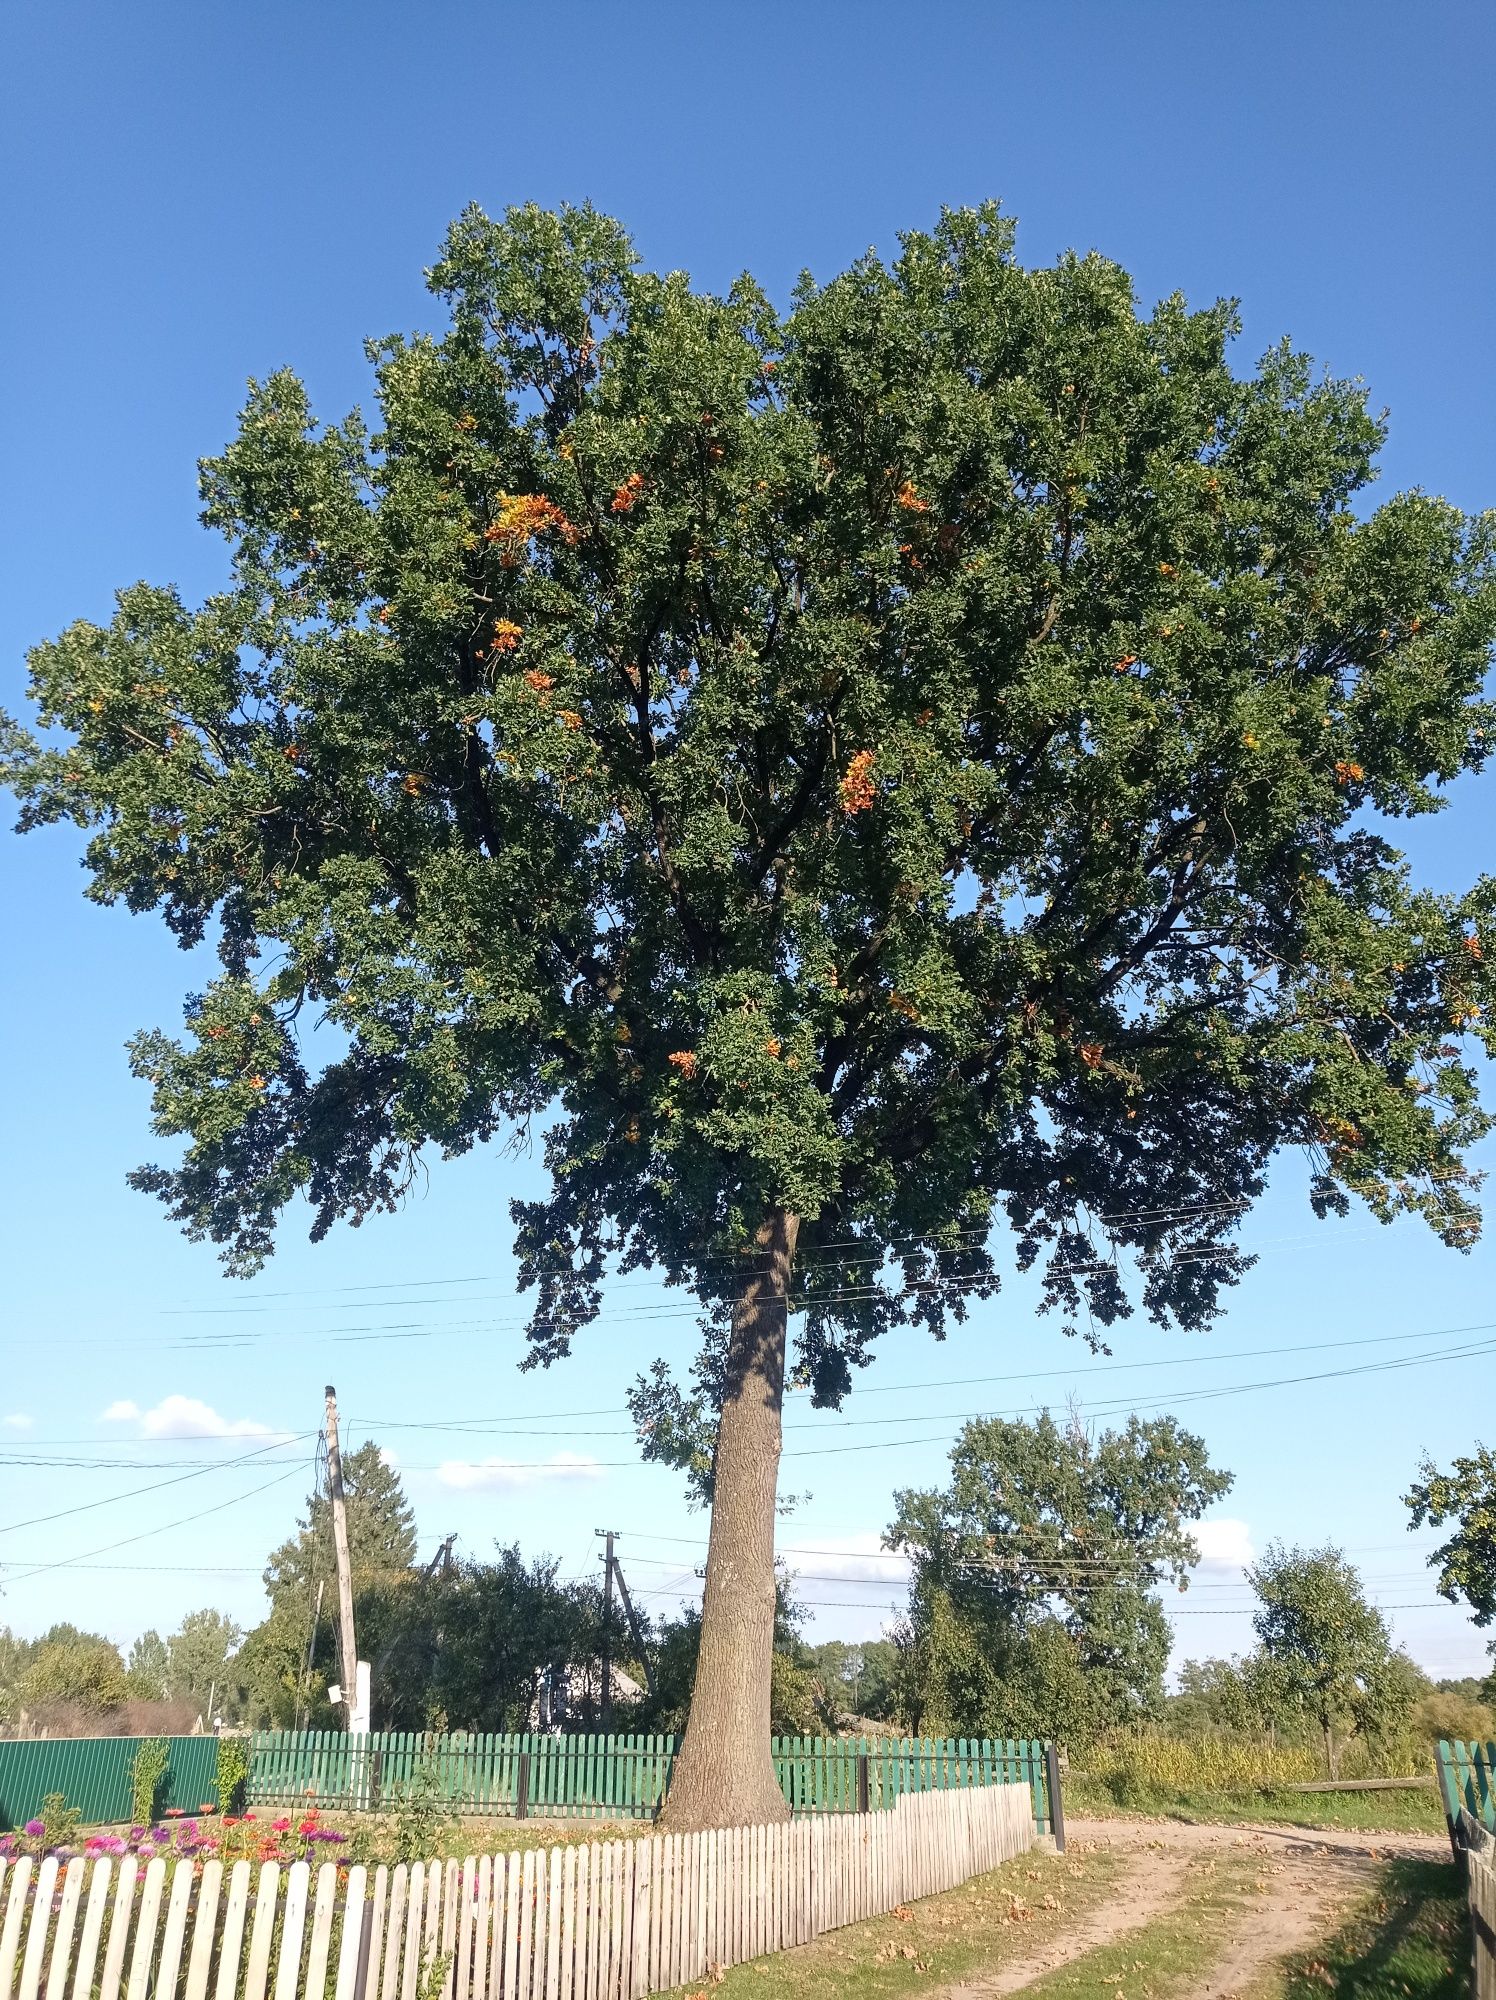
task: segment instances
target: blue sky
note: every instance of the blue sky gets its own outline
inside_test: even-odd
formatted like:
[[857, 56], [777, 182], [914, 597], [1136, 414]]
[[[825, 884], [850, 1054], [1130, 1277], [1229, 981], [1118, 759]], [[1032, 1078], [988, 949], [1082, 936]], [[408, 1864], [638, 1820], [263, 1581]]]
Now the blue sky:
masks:
[[[50, 4], [10, 7], [0, 34], [0, 174], [7, 308], [0, 323], [1, 702], [17, 708], [24, 649], [77, 616], [108, 617], [112, 589], [143, 575], [200, 594], [221, 576], [222, 550], [195, 524], [194, 461], [227, 437], [247, 376], [294, 364], [326, 417], [369, 395], [362, 338], [431, 321], [420, 273], [461, 205], [590, 199], [627, 222], [646, 261], [721, 287], [746, 266], [781, 296], [803, 266], [822, 276], [951, 205], [998, 195], [1017, 217], [1026, 260], [1097, 246], [1133, 271], [1141, 296], [1241, 297], [1244, 364], [1283, 332], [1391, 409], [1383, 490], [1417, 483], [1471, 508], [1496, 502], [1493, 370], [1496, 16], [1487, 5], [1313, 4], [885, 4], [485, 6]], [[502, 1539], [590, 1571], [596, 1526], [617, 1527], [635, 1595], [658, 1607], [691, 1589], [706, 1530], [669, 1475], [637, 1464], [621, 1400], [633, 1373], [691, 1338], [683, 1303], [630, 1280], [568, 1364], [522, 1377], [506, 1206], [536, 1170], [493, 1153], [433, 1169], [408, 1211], [312, 1248], [296, 1228], [261, 1281], [231, 1286], [123, 1178], [156, 1149], [121, 1044], [140, 1025], [169, 1024], [198, 976], [155, 923], [86, 905], [69, 833], [0, 840], [6, 1143], [0, 1151], [5, 1313], [0, 1388], [0, 1621], [31, 1632], [64, 1615], [127, 1638], [207, 1601], [254, 1619], [262, 1560], [301, 1502], [324, 1381], [335, 1380], [355, 1439], [376, 1435], [404, 1467], [427, 1549], [451, 1530], [476, 1554]], [[809, 1496], [783, 1524], [821, 1635], [876, 1632], [898, 1594], [897, 1566], [873, 1554], [896, 1487], [936, 1482], [961, 1415], [1077, 1400], [1083, 1411], [1175, 1407], [1238, 1479], [1210, 1525], [1196, 1588], [1177, 1604], [1181, 1654], [1240, 1649], [1249, 1639], [1238, 1563], [1272, 1537], [1344, 1544], [1416, 1657], [1437, 1674], [1480, 1669], [1484, 1639], [1432, 1594], [1399, 1499], [1424, 1450], [1445, 1459], [1490, 1429], [1496, 1258], [1448, 1253], [1413, 1226], [1313, 1222], [1289, 1160], [1245, 1233], [1262, 1258], [1208, 1337], [1122, 1328], [1109, 1364], [1065, 1344], [1016, 1281], [942, 1348], [909, 1334], [891, 1339], [841, 1419], [791, 1406], [782, 1489]], [[1452, 888], [1492, 855], [1492, 783], [1408, 837], [1423, 875]]]

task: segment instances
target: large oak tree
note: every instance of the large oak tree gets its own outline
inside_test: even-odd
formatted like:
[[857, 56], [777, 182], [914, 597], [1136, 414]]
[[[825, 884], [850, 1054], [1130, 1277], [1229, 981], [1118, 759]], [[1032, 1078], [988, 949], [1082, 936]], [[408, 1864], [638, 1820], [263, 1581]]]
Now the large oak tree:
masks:
[[[713, 1511], [697, 1689], [670, 1810], [681, 1826], [783, 1812], [767, 1751], [774, 1508], [786, 1357], [822, 1405], [838, 1403], [879, 1329], [908, 1318], [941, 1330], [998, 1283], [999, 1223], [1071, 1323], [1103, 1328], [1131, 1309], [1198, 1327], [1239, 1270], [1232, 1230], [1282, 1148], [1309, 1154], [1317, 1209], [1419, 1210], [1454, 1245], [1474, 1235], [1461, 1158], [1485, 1128], [1465, 1044], [1489, 1029], [1491, 882], [1456, 900], [1414, 887], [1377, 820], [1434, 809], [1441, 785], [1483, 762], [1492, 715], [1478, 697], [1496, 623], [1492, 525], [1416, 491], [1358, 512], [1382, 432], [1359, 391], [1279, 347], [1247, 375], [1227, 365], [1233, 308], [1139, 310], [1126, 274], [1095, 255], [1027, 271], [996, 209], [957, 213], [778, 309], [745, 277], [723, 298], [639, 269], [622, 230], [592, 210], [463, 215], [430, 276], [447, 330], [372, 346], [379, 420], [319, 424], [291, 373], [254, 386], [233, 443], [201, 468], [205, 518], [233, 552], [228, 585], [194, 610], [169, 588], [130, 587], [108, 627], [79, 622], [31, 659], [45, 741], [12, 737], [24, 825], [69, 819], [90, 830], [91, 896], [160, 911], [183, 944], [216, 938], [223, 976], [188, 1005], [185, 1036], [142, 1034], [132, 1055], [181, 1158], [135, 1177], [238, 1272], [256, 1268], [288, 1203], [309, 1203], [315, 1231], [399, 1202], [421, 1153], [539, 1129], [550, 1192], [514, 1209], [536, 1358], [556, 1360], [596, 1312], [607, 1269], [651, 1264], [705, 1302], [696, 1402], [710, 1420]], [[688, 1399], [660, 1384], [657, 1452], [689, 1448]]]

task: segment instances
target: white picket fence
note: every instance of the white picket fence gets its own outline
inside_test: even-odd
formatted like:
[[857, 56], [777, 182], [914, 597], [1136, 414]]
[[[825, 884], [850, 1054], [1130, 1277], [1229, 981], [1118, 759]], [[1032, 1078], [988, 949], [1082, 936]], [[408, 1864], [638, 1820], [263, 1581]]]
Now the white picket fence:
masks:
[[1467, 1888], [1472, 1937], [1472, 2000], [1496, 2000], [1496, 1839], [1467, 1812], [1462, 1816], [1467, 1874]]
[[708, 1832], [593, 1842], [389, 1868], [263, 1864], [251, 1890], [251, 1864], [125, 1859], [18, 1861], [0, 1869], [0, 2000], [210, 2000], [267, 2000], [306, 2000], [345, 2000], [424, 2000], [438, 1989], [446, 2000], [636, 2000], [959, 1884], [1030, 1848], [1036, 1839], [1029, 1786], [1021, 1784], [907, 1795], [888, 1811]]

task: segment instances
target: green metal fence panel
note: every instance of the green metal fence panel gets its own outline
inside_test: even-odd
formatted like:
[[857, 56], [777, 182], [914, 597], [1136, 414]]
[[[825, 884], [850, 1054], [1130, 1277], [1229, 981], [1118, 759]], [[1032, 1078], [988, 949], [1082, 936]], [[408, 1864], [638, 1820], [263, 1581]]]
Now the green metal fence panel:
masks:
[[[79, 1811], [86, 1826], [129, 1823], [133, 1807], [132, 1768], [143, 1738], [115, 1737], [0, 1742], [0, 1831], [13, 1830], [38, 1815], [47, 1796], [61, 1793], [66, 1805]], [[160, 1809], [190, 1814], [216, 1802], [217, 1742], [216, 1736], [167, 1738], [168, 1764], [159, 1800]]]

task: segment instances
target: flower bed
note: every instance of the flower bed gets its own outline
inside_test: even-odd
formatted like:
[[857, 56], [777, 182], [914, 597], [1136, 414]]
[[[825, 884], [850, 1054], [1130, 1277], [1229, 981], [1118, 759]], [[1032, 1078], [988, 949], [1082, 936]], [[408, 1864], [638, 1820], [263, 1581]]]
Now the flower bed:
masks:
[[21, 1831], [0, 1836], [0, 1860], [14, 1860], [28, 1855], [39, 1861], [51, 1855], [64, 1864], [74, 1858], [123, 1857], [206, 1860], [294, 1863], [301, 1860], [336, 1860], [351, 1840], [348, 1833], [326, 1825], [315, 1810], [300, 1816], [259, 1817], [253, 1810], [240, 1815], [218, 1815], [212, 1806], [202, 1806], [197, 1814], [168, 1811], [161, 1822], [150, 1826], [137, 1825], [118, 1831], [98, 1831], [83, 1837], [52, 1838], [45, 1821], [33, 1818]]

